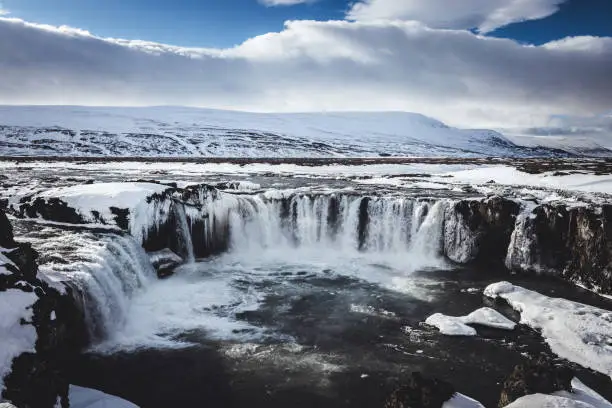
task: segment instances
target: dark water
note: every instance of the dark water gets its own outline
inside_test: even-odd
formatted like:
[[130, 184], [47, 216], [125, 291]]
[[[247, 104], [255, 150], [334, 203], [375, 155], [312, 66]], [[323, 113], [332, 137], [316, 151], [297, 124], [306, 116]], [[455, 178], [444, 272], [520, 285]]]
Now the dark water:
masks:
[[[587, 291], [554, 280], [514, 277], [488, 270], [461, 269], [414, 274], [415, 280], [423, 276], [432, 296], [425, 299], [386, 289], [380, 285], [343, 275], [274, 272], [269, 278], [249, 283], [266, 295], [258, 309], [237, 313], [237, 319], [282, 335], [291, 340], [268, 338], [255, 342], [209, 340], [204, 332], [183, 334], [198, 345], [177, 350], [161, 349], [144, 349], [107, 355], [85, 353], [72, 367], [71, 379], [74, 384], [94, 387], [130, 400], [144, 408], [157, 407], [380, 407], [391, 392], [414, 371], [450, 381], [458, 391], [478, 400], [488, 407], [496, 406], [502, 383], [514, 366], [531, 356], [553, 355], [537, 333], [523, 326], [512, 332], [480, 328], [478, 337], [446, 337], [420, 323], [434, 311], [461, 316], [485, 305], [494, 307], [515, 320], [517, 315], [506, 306], [483, 299], [482, 290], [488, 283], [504, 280], [547, 294], [611, 309], [612, 303]], [[608, 378], [580, 368], [577, 377], [612, 400], [612, 384]], [[479, 288], [479, 293], [466, 292], [467, 288]]]

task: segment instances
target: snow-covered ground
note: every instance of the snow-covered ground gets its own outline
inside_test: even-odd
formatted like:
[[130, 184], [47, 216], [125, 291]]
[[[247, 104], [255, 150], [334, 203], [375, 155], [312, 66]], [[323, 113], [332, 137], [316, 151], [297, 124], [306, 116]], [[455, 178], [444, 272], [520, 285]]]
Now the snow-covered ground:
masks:
[[544, 338], [555, 354], [586, 367], [591, 368], [612, 377], [612, 312], [606, 310], [560, 298], [552, 298], [507, 282], [500, 282], [488, 286], [484, 291], [485, 296], [504, 299], [517, 311], [521, 314], [521, 323], [541, 331]]
[[612, 408], [612, 404], [580, 381], [575, 377], [572, 382], [573, 392], [557, 392], [552, 395], [536, 394], [527, 395], [519, 399], [506, 407], [509, 408]]
[[512, 141], [496, 131], [472, 129], [468, 130], [451, 128], [436, 120], [418, 114], [397, 112], [346, 112], [267, 114], [176, 107], [116, 108], [57, 106], [27, 106], [23, 107], [5, 106], [0, 108], [0, 153], [5, 155], [114, 156], [194, 156], [217, 157], [376, 157], [382, 155], [415, 157], [538, 156], [553, 156], [567, 152], [585, 154], [592, 150], [601, 155], [612, 153], [595, 144], [575, 149], [571, 139], [548, 146], [531, 138]]
[[115, 396], [103, 393], [103, 392], [87, 388], [71, 385], [69, 391], [70, 406], [73, 408], [138, 408], [138, 406], [130, 402]]
[[[427, 163], [346, 165], [342, 164], [313, 166], [286, 163], [282, 164], [258, 163], [245, 164], [229, 163], [163, 163], [128, 161], [124, 162], [93, 162], [89, 163], [61, 162], [24, 162], [0, 161], [0, 172], [13, 178], [23, 176], [30, 171], [39, 171], [41, 176], [68, 174], [72, 177], [82, 174], [91, 177], [107, 176], [114, 180], [149, 178], [154, 174], [158, 180], [178, 181], [181, 186], [209, 181], [221, 177], [225, 180], [240, 180], [241, 188], [251, 191], [263, 188], [258, 184], [253, 184], [249, 179], [274, 175], [288, 179], [295, 178], [348, 180], [356, 186], [382, 186], [393, 188], [427, 190], [437, 192], [475, 190], [484, 195], [494, 194], [533, 197], [544, 202], [559, 200], [569, 203], [580, 201], [609, 201], [612, 193], [612, 175], [581, 168], [580, 162], [575, 163], [577, 170], [563, 172], [549, 171], [537, 174], [531, 174], [511, 164], [435, 164]], [[3, 197], [20, 196], [40, 188], [32, 178], [29, 184], [23, 180], [18, 184], [12, 183], [0, 193]], [[97, 184], [89, 188], [96, 194], [104, 195]], [[113, 193], [107, 193], [110, 198]]]
[[[60, 199], [78, 212], [86, 222], [96, 223], [102, 220], [109, 223], [113, 220], [113, 215], [110, 210], [111, 207], [129, 209], [131, 214], [138, 213], [137, 207], [142, 206], [146, 206], [146, 198], [156, 193], [161, 193], [169, 187], [167, 186], [150, 183], [98, 183], [66, 187], [52, 188], [41, 193], [38, 197], [45, 199], [56, 198]], [[93, 215], [92, 211], [95, 211], [97, 215]]]
[[[34, 293], [29, 293], [14, 289], [9, 289], [0, 295], [0, 339], [0, 393], [4, 388], [3, 379], [10, 373], [13, 359], [25, 352], [34, 352], [37, 335], [33, 325], [23, 325], [20, 321], [31, 321], [33, 313], [32, 306], [38, 299]], [[0, 265], [0, 275], [4, 267]]]

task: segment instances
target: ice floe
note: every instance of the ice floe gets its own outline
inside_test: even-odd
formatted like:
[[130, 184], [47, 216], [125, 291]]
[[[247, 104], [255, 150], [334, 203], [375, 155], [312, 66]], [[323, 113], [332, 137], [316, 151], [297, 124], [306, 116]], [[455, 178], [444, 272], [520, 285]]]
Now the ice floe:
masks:
[[466, 316], [458, 316], [460, 317], [449, 316], [439, 313], [434, 314], [427, 318], [425, 322], [428, 325], [433, 326], [438, 328], [442, 334], [454, 336], [475, 336], [477, 333], [475, 329], [468, 325], [473, 324], [508, 330], [513, 330], [516, 325], [515, 323], [493, 309], [485, 307], [477, 310]]

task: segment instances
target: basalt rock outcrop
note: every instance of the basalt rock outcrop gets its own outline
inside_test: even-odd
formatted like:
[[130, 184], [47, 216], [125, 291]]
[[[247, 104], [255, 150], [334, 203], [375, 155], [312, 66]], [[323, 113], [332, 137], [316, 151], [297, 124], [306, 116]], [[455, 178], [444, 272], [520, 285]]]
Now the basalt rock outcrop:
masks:
[[474, 262], [489, 264], [501, 264], [505, 258], [521, 205], [514, 201], [500, 197], [493, 197], [488, 199], [478, 200], [461, 200], [451, 205], [447, 211], [444, 230], [445, 242], [444, 248], [445, 254], [449, 259], [462, 264]]
[[502, 408], [508, 405], [514, 401], [526, 395], [535, 394], [551, 394], [558, 391], [572, 391], [571, 382], [574, 376], [574, 372], [568, 367], [556, 365], [544, 359], [540, 359], [521, 364], [516, 366], [513, 371], [504, 383], [498, 407]]
[[612, 205], [570, 207], [560, 204], [543, 204], [520, 216], [513, 234], [506, 260], [506, 266], [513, 271], [542, 273], [561, 276], [565, 280], [581, 284], [602, 293], [612, 293]]
[[437, 379], [432, 379], [424, 377], [419, 373], [415, 372], [406, 384], [394, 391], [384, 405], [384, 408], [441, 408], [443, 404], [452, 398], [456, 392], [450, 383]]
[[32, 306], [32, 321], [22, 321], [21, 325], [32, 325], [36, 332], [35, 352], [23, 353], [14, 359], [8, 375], [3, 379], [4, 385], [0, 400], [9, 400], [17, 407], [40, 408], [55, 407], [59, 400], [64, 408], [68, 406], [68, 383], [64, 375], [64, 367], [73, 354], [83, 346], [87, 340], [77, 334], [82, 332], [82, 319], [73, 303], [69, 287], [64, 294], [39, 278], [36, 260], [38, 255], [30, 245], [15, 242], [12, 227], [4, 211], [0, 209], [0, 244], [3, 254], [10, 262], [0, 266], [5, 269], [0, 275], [0, 296], [15, 290], [34, 294], [37, 299]]

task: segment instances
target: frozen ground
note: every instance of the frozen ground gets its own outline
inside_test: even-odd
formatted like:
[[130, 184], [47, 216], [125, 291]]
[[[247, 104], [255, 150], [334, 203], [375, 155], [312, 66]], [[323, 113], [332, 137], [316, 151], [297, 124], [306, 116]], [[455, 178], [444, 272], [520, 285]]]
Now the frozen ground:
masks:
[[[0, 295], [0, 343], [2, 346], [0, 348], [0, 391], [4, 389], [3, 378], [11, 372], [12, 360], [21, 354], [27, 352], [34, 352], [37, 337], [35, 328], [31, 325], [22, 325], [21, 320], [31, 322], [33, 314], [32, 306], [38, 299], [34, 293], [29, 293], [14, 289], [10, 289]], [[0, 263], [0, 274], [2, 274], [3, 267]]]
[[485, 296], [504, 299], [517, 311], [521, 314], [521, 323], [528, 325], [537, 330], [541, 330], [542, 335], [550, 346], [553, 352], [562, 357], [612, 377], [612, 312], [607, 310], [559, 298], [553, 298], [513, 285], [508, 282], [500, 282], [489, 286], [484, 291]]
[[575, 377], [572, 382], [573, 392], [558, 392], [552, 395], [534, 394], [523, 397], [507, 406], [507, 408], [612, 408], [612, 404], [584, 384]]
[[595, 142], [585, 145], [583, 141], [563, 140], [552, 143], [538, 142], [537, 138], [517, 138], [514, 142], [497, 132], [490, 130], [467, 130], [452, 128], [434, 119], [412, 113], [388, 112], [348, 112], [268, 114], [171, 107], [134, 108], [54, 107], [20, 107], [0, 106], [0, 153], [4, 155], [33, 156], [161, 156], [183, 157], [190, 156], [215, 157], [368, 157], [389, 156], [424, 157], [481, 157], [485, 156], [508, 157], [583, 155], [596, 154], [603, 157], [612, 153]]
[[71, 384], [69, 391], [70, 406], [73, 408], [139, 408], [135, 404], [114, 396], [95, 390], [72, 385]]

